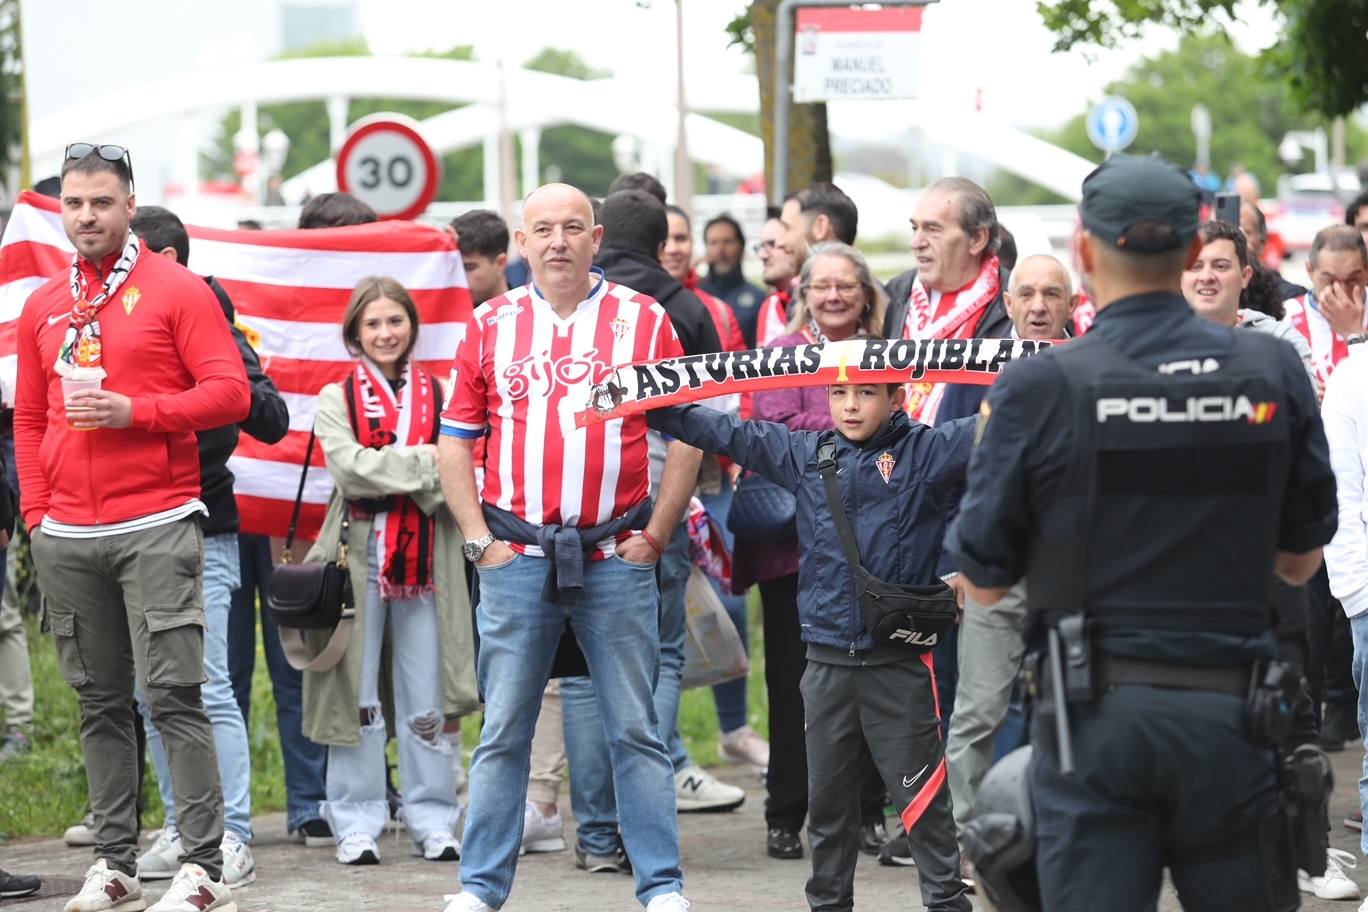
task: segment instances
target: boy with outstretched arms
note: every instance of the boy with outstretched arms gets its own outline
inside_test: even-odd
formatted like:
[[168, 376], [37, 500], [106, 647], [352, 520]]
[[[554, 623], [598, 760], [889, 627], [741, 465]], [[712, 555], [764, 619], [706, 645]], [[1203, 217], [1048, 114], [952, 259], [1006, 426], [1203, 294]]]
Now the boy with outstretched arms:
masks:
[[961, 494], [974, 434], [974, 417], [933, 428], [910, 420], [904, 411], [904, 388], [899, 384], [830, 385], [828, 395], [835, 431], [794, 431], [778, 423], [741, 420], [698, 405], [648, 412], [650, 426], [697, 448], [724, 455], [796, 494], [797, 534], [802, 548], [797, 605], [809, 663], [801, 684], [807, 724], [812, 875], [805, 892], [813, 912], [851, 910], [860, 818], [858, 795], [866, 742], [903, 819], [920, 873], [923, 903], [935, 912], [966, 912], [971, 908], [963, 881], [948, 790], [931, 653], [892, 643], [875, 642], [866, 625], [853, 572], [840, 543], [818, 465], [821, 443], [833, 440], [837, 484], [864, 568], [884, 582], [929, 586], [950, 569], [943, 565], [942, 541]]

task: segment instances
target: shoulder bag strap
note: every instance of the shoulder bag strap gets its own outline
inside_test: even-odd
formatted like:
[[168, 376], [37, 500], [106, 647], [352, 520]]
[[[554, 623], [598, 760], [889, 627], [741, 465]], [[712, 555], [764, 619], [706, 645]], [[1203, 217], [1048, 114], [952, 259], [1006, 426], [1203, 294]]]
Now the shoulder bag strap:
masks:
[[[292, 547], [296, 534], [302, 506], [302, 499], [316, 439], [315, 429], [311, 427], [310, 435], [307, 446], [296, 495], [293, 506], [291, 519], [283, 551], [282, 562], [287, 563], [293, 563]], [[346, 529], [344, 523], [343, 540], [345, 544]]]
[[818, 447], [818, 468], [823, 480], [828, 505], [836, 531], [847, 560], [852, 568], [861, 566], [853, 532], [842, 502], [836, 479], [837, 465], [835, 458], [836, 443], [833, 439], [827, 438]]
[[354, 621], [354, 610], [347, 609], [343, 614], [324, 648], [315, 655], [311, 653], [304, 639], [303, 630], [295, 628], [277, 627], [281, 647], [290, 666], [299, 671], [324, 672], [333, 669], [346, 654]]

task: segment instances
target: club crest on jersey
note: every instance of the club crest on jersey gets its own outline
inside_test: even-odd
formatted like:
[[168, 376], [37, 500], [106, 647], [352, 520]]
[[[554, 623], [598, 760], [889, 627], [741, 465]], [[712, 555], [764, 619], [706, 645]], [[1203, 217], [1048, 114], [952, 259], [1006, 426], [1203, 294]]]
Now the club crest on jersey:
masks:
[[886, 451], [875, 460], [876, 467], [886, 484], [890, 483], [891, 475], [896, 464], [896, 460], [890, 452]]
[[621, 317], [616, 317], [608, 323], [615, 338], [620, 341], [625, 338], [630, 329], [630, 325], [628, 321]]
[[130, 287], [122, 296], [122, 305], [126, 315], [130, 315], [140, 300], [141, 298], [141, 291], [136, 287]]

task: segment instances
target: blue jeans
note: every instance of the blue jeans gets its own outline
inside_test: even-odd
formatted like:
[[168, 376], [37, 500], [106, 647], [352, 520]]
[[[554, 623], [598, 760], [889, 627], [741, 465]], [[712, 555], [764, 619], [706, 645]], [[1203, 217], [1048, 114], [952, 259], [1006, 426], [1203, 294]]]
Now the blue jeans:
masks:
[[399, 767], [403, 788], [405, 826], [418, 846], [435, 831], [453, 832], [460, 815], [453, 774], [451, 743], [442, 735], [443, 713], [441, 636], [433, 593], [411, 599], [386, 601], [380, 595], [378, 580], [379, 559], [372, 553], [369, 563], [361, 674], [358, 704], [364, 719], [359, 747], [331, 746], [328, 751], [326, 814], [338, 842], [354, 832], [378, 838], [390, 816], [386, 795], [386, 726], [378, 690], [382, 649], [388, 635], [394, 691]]
[[[240, 575], [237, 535], [229, 533], [205, 536], [203, 583], [206, 623], [204, 635], [204, 669], [206, 680], [201, 687], [201, 698], [212, 728], [223, 795], [224, 826], [245, 842], [251, 842], [251, 759], [245, 722], [235, 699], [229, 675], [227, 626], [232, 592], [239, 587]], [[165, 812], [166, 827], [176, 827], [171, 771], [161, 734], [152, 723], [145, 697], [139, 687], [137, 698]]]
[[480, 640], [476, 674], [485, 700], [484, 726], [471, 768], [469, 814], [464, 834], [461, 876], [464, 888], [497, 909], [509, 898], [521, 843], [532, 736], [556, 649], [568, 617], [598, 687], [597, 695], [611, 757], [614, 785], [622, 810], [622, 833], [633, 866], [638, 899], [644, 904], [657, 895], [682, 890], [672, 768], [659, 739], [652, 695], [659, 674], [657, 590], [654, 565], [636, 565], [615, 557], [586, 565], [582, 596], [576, 604], [551, 604], [538, 599], [549, 569], [547, 559], [519, 556], [505, 564], [480, 570], [480, 601], [475, 613]]
[[[1352, 674], [1354, 683], [1358, 691], [1357, 710], [1358, 723], [1360, 732], [1364, 734], [1365, 744], [1368, 745], [1368, 613], [1362, 613], [1349, 619], [1353, 641]], [[1368, 755], [1365, 755], [1363, 773], [1359, 781], [1360, 801], [1360, 808], [1368, 808]], [[1368, 857], [1368, 832], [1361, 835], [1361, 851]]]
[[[716, 685], [712, 688], [720, 732], [727, 733], [745, 726], [748, 721], [748, 685], [746, 676]], [[734, 537], [726, 526], [734, 491], [728, 479], [724, 477], [721, 492], [700, 497], [711, 518], [717, 523], [729, 551], [734, 549]], [[739, 634], [744, 649], [749, 655], [747, 602], [744, 594], [732, 595], [723, 594], [718, 581], [709, 579]]]
[[287, 828], [292, 831], [311, 821], [321, 819], [320, 803], [325, 796], [326, 749], [302, 735], [302, 673], [292, 668], [284, 656], [276, 626], [265, 609], [269, 579], [273, 565], [269, 538], [261, 536], [239, 535], [239, 545], [242, 586], [233, 594], [228, 626], [228, 660], [233, 689], [244, 722], [249, 722], [252, 678], [256, 659], [258, 601], [260, 597], [262, 641], [274, 694], [287, 797]]
[[[610, 755], [592, 678], [569, 677], [562, 680], [561, 688], [567, 760], [570, 768], [571, 804], [578, 825], [577, 838], [580, 848], [592, 855], [611, 856], [617, 851], [619, 820]], [[686, 633], [685, 588], [691, 567], [686, 529], [681, 525], [672, 538], [659, 565], [660, 591], [659, 604], [660, 670], [653, 697], [659, 736], [675, 773], [691, 764], [677, 729], [684, 659], [683, 644]]]

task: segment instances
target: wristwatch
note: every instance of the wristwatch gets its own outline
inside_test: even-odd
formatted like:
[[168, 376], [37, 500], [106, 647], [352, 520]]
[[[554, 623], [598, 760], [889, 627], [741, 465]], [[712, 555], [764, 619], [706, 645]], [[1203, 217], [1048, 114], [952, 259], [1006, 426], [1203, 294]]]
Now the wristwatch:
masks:
[[495, 541], [495, 537], [491, 532], [478, 539], [465, 541], [463, 545], [463, 554], [470, 562], [477, 562], [483, 554]]
[[1345, 338], [1346, 344], [1351, 345], [1362, 343], [1368, 340], [1368, 333], [1362, 332], [1349, 335]]

